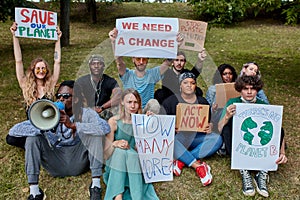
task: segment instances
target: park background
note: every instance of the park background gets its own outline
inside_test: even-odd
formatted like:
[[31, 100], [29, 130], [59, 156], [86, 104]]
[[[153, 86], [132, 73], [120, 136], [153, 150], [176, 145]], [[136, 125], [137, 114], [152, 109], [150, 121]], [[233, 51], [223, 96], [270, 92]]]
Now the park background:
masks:
[[[204, 65], [213, 72], [219, 64], [228, 63], [233, 65], [239, 72], [243, 63], [254, 61], [260, 65], [263, 80], [265, 84], [264, 90], [272, 105], [284, 105], [283, 125], [286, 133], [288, 163], [279, 167], [278, 172], [270, 172], [269, 199], [300, 199], [300, 161], [299, 157], [300, 149], [300, 127], [299, 100], [300, 88], [299, 84], [300, 70], [300, 25], [285, 25], [283, 21], [272, 16], [265, 15], [228, 24], [211, 25], [207, 31], [205, 45], [209, 58]], [[79, 3], [71, 4], [70, 27], [70, 44], [62, 49], [62, 57], [60, 81], [68, 79], [76, 79], [81, 72], [86, 67], [86, 60], [89, 55], [100, 50], [111, 55], [111, 51], [108, 40], [108, 33], [115, 25], [115, 18], [139, 16], [145, 16], [174, 17], [199, 20], [192, 6], [186, 3], [126, 3], [97, 3], [97, 10], [98, 20], [95, 24], [90, 22], [85, 4]], [[12, 45], [12, 38], [9, 28], [13, 22], [8, 18], [5, 22], [0, 22], [0, 107], [1, 111], [0, 120], [1, 139], [0, 144], [0, 199], [26, 199], [29, 193], [26, 176], [24, 170], [24, 151], [6, 144], [5, 139], [9, 129], [15, 124], [26, 119], [22, 101], [23, 97], [15, 75], [15, 64]], [[193, 169], [184, 168], [182, 175], [174, 178], [173, 182], [163, 182], [153, 184], [160, 198], [169, 200], [198, 199], [264, 199], [257, 194], [253, 197], [245, 197], [241, 190], [242, 185], [239, 172], [230, 170], [230, 158], [216, 155], [204, 160], [212, 167], [213, 183], [207, 187], [202, 187]], [[88, 199], [88, 188], [90, 184], [90, 173], [86, 173], [77, 177], [53, 178], [43, 169], [40, 176], [40, 186], [45, 192], [48, 199]], [[22, 50], [24, 66], [26, 70], [33, 58], [40, 56], [44, 58], [53, 66], [54, 41], [50, 41], [21, 38], [20, 41]], [[109, 58], [106, 62], [107, 68], [105, 72], [118, 80], [115, 63]], [[42, 9], [51, 10], [59, 12], [59, 3], [50, 3], [36, 4]], [[198, 84], [205, 93], [210, 83], [203, 76], [198, 79]], [[190, 62], [187, 67], [191, 68], [194, 63]], [[149, 64], [157, 64], [161, 61], [154, 61]], [[130, 59], [126, 59], [130, 67]]]

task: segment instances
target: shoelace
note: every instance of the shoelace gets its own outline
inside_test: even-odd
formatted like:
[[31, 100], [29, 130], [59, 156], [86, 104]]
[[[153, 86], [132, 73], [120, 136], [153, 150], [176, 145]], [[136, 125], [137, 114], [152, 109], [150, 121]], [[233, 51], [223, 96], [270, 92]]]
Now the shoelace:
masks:
[[252, 182], [251, 177], [248, 171], [244, 170], [241, 171], [243, 176], [241, 177], [243, 177], [243, 181], [245, 188], [247, 188], [251, 187], [252, 189]]
[[268, 174], [263, 172], [260, 172], [259, 175], [258, 180], [259, 184], [261, 187], [262, 188], [266, 190], [267, 186], [266, 187], [266, 183], [268, 179]]

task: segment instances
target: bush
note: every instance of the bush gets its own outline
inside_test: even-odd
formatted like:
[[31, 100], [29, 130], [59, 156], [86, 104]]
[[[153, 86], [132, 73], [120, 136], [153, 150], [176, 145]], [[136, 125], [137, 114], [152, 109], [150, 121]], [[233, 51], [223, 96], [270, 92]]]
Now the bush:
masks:
[[299, 24], [300, 20], [300, 0], [296, 1], [283, 3], [283, 9], [282, 14], [285, 18], [285, 23], [288, 24], [294, 25]]
[[199, 19], [208, 22], [209, 24], [220, 25], [222, 26], [235, 23], [247, 19], [251, 19], [259, 16], [266, 17], [278, 18], [283, 17], [286, 24], [295, 24], [299, 23], [300, 0], [293, 1], [271, 0], [213, 0], [191, 0], [189, 3], [192, 5], [195, 12]]
[[220, 25], [231, 24], [245, 19], [246, 10], [249, 6], [247, 2], [248, 1], [230, 0], [217, 0], [219, 1], [213, 0], [193, 0], [189, 3], [192, 4], [197, 16], [202, 20], [207, 22], [210, 24], [218, 24]]

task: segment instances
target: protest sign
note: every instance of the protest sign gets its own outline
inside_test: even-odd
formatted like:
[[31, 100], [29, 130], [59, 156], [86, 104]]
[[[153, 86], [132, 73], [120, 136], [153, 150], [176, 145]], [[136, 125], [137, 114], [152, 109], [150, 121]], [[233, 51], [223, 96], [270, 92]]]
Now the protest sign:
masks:
[[176, 127], [178, 131], [190, 131], [203, 132], [207, 125], [208, 125], [209, 111], [209, 105], [193, 104], [179, 103], [176, 108]]
[[118, 35], [115, 42], [115, 56], [145, 57], [154, 58], [176, 58], [178, 46], [176, 39], [178, 31], [178, 18], [147, 17], [132, 17], [130, 18], [124, 18], [116, 20], [116, 27], [118, 30]]
[[240, 96], [240, 94], [239, 92], [235, 90], [234, 83], [222, 83], [220, 84], [216, 84], [216, 104], [218, 104], [218, 108], [222, 108], [226, 105], [227, 101], [231, 98], [234, 98]]
[[283, 106], [256, 104], [235, 103], [236, 107], [236, 113], [233, 118], [232, 151], [231, 168], [234, 169], [260, 170], [273, 171], [277, 170], [278, 165], [275, 162], [279, 156], [280, 148], [280, 141], [282, 118], [283, 110]]
[[17, 31], [15, 33], [16, 36], [19, 37], [36, 38], [40, 39], [57, 40], [56, 25], [57, 27], [57, 13], [50, 11], [36, 9], [15, 7], [15, 20], [18, 25]]
[[182, 49], [195, 51], [199, 52], [200, 51], [204, 48], [204, 44], [206, 35], [207, 23], [205, 22], [193, 20], [179, 19], [179, 32], [183, 34], [184, 35], [184, 39], [183, 44], [179, 47]]
[[144, 178], [146, 183], [156, 182], [163, 181], [173, 181], [173, 163], [174, 138], [175, 130], [175, 116], [167, 115], [152, 115], [150, 116], [138, 114], [132, 114], [132, 122], [137, 151], [139, 155], [139, 158]]

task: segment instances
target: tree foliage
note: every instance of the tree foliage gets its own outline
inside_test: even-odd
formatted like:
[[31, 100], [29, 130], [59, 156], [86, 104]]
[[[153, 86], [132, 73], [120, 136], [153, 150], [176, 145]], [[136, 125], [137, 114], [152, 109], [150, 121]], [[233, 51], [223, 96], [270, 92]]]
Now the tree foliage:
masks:
[[15, 14], [15, 7], [23, 7], [32, 8], [36, 8], [36, 6], [32, 3], [25, 0], [1, 0], [0, 3], [0, 21], [4, 22], [8, 19], [14, 20]]
[[201, 20], [209, 22], [211, 24], [225, 25], [234, 23], [250, 18], [254, 18], [259, 16], [270, 17], [282, 18], [286, 24], [295, 24], [299, 23], [300, 19], [300, 0], [295, 0], [291, 1], [287, 0], [286, 1], [280, 0], [217, 0], [219, 1], [211, 0], [191, 0], [189, 3], [193, 6], [194, 10], [197, 15]]
[[282, 6], [286, 8], [284, 8], [282, 13], [285, 17], [286, 21], [286, 24], [290, 24], [295, 25], [300, 23], [300, 0], [295, 0], [297, 1], [287, 2]]

